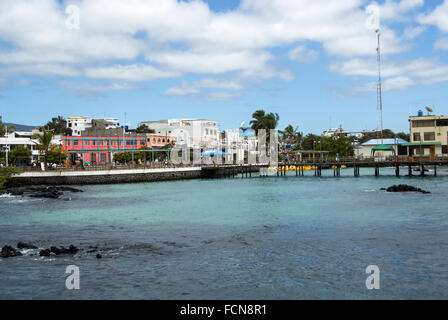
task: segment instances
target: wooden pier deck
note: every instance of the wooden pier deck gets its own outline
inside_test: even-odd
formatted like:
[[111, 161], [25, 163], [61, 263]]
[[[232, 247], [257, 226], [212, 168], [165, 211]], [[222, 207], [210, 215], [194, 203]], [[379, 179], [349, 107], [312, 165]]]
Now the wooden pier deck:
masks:
[[[444, 160], [426, 161], [419, 162], [407, 160], [387, 160], [383, 161], [343, 160], [339, 161], [333, 160], [328, 161], [318, 160], [295, 162], [279, 162], [276, 171], [277, 176], [286, 176], [287, 172], [294, 171], [296, 176], [304, 176], [306, 171], [313, 170], [315, 176], [322, 176], [322, 170], [333, 170], [334, 177], [340, 177], [342, 168], [353, 169], [353, 173], [354, 177], [360, 177], [360, 168], [372, 168], [375, 176], [380, 176], [380, 168], [394, 168], [396, 177], [400, 177], [401, 171], [405, 171], [408, 176], [423, 176], [428, 175], [428, 169], [433, 169], [432, 174], [437, 177], [437, 169], [440, 167], [448, 167], [448, 159], [442, 159]], [[266, 164], [246, 164], [242, 165], [234, 164], [235, 165], [203, 165], [202, 169], [204, 173], [204, 177], [216, 178], [223, 177], [235, 177], [239, 176], [248, 178], [252, 177], [252, 172], [260, 172], [261, 177], [267, 175], [267, 170], [270, 166]]]

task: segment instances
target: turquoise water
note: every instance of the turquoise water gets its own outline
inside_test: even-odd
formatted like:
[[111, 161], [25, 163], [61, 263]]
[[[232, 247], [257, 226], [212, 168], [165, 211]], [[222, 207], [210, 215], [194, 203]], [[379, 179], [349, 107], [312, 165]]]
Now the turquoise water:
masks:
[[[335, 178], [329, 170], [319, 178], [313, 176], [297, 177], [292, 173], [287, 177], [240, 179], [198, 180], [134, 184], [83, 186], [84, 193], [66, 195], [60, 200], [43, 200], [9, 197], [0, 198], [0, 245], [15, 244], [20, 240], [32, 242], [41, 247], [74, 244], [85, 250], [72, 257], [64, 256], [42, 258], [29, 251], [25, 256], [0, 260], [0, 298], [53, 299], [273, 299], [369, 299], [448, 298], [448, 215], [445, 205], [448, 193], [448, 176], [446, 171], [439, 171], [439, 177], [393, 177], [394, 170], [382, 169], [380, 178], [372, 177], [373, 170], [361, 170], [361, 178], [354, 178], [352, 170], [344, 170], [341, 178]], [[71, 264], [79, 266], [81, 274], [81, 290], [71, 292], [65, 288], [65, 267]], [[433, 192], [430, 194], [390, 194], [378, 189], [400, 183], [406, 183]], [[381, 272], [381, 290], [366, 290], [367, 265], [378, 265]], [[97, 260], [94, 253], [87, 253], [88, 246], [98, 246], [104, 258]]]

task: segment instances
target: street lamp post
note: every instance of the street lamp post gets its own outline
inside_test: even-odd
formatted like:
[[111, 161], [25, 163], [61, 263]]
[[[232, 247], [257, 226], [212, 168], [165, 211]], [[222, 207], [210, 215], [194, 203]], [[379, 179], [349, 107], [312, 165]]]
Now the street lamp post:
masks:
[[6, 166], [9, 166], [8, 159], [8, 152], [10, 151], [10, 147], [9, 145], [5, 145], [3, 148], [6, 153]]

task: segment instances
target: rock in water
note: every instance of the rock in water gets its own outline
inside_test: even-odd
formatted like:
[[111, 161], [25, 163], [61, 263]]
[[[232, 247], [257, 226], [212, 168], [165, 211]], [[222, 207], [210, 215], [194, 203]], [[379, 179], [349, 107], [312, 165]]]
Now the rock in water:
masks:
[[53, 246], [50, 249], [51, 252], [57, 255], [64, 254], [75, 254], [80, 250], [73, 245], [70, 245], [69, 248], [62, 247], [58, 248]]
[[17, 256], [22, 256], [22, 253], [18, 251], [14, 248], [10, 246], [6, 245], [2, 248], [1, 255], [1, 257], [5, 258]]
[[31, 244], [27, 243], [19, 242], [17, 245], [18, 248], [21, 249], [36, 249], [39, 248]]
[[102, 257], [102, 255], [101, 254], [97, 254], [96, 257], [97, 259], [101, 259]]
[[45, 250], [41, 250], [39, 253], [40, 256], [50, 256], [51, 252], [50, 249], [43, 249]]
[[395, 185], [386, 189], [382, 188], [379, 190], [384, 190], [388, 192], [419, 192], [424, 194], [428, 194], [431, 192], [423, 190], [422, 189], [407, 185]]

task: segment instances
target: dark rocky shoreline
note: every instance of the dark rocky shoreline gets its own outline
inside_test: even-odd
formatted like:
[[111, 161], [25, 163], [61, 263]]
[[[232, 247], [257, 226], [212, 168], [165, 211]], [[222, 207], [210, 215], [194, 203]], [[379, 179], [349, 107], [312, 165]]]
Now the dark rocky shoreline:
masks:
[[11, 187], [1, 190], [0, 189], [0, 194], [9, 194], [13, 196], [26, 196], [34, 198], [46, 198], [57, 199], [64, 195], [65, 192], [78, 193], [84, 191], [79, 189], [70, 187], [62, 186], [23, 186], [19, 187]]
[[[20, 250], [26, 249], [37, 250], [31, 255], [34, 256], [38, 255], [42, 257], [48, 257], [52, 255], [57, 255], [55, 256], [64, 255], [74, 255], [79, 252], [84, 250], [77, 247], [72, 244], [67, 248], [63, 246], [58, 247], [56, 246], [52, 246], [49, 248], [44, 248], [40, 250], [37, 246], [29, 243], [18, 242], [17, 249], [9, 245], [4, 245], [0, 253], [0, 258], [9, 258], [13, 257], [24, 256]], [[98, 259], [102, 258], [102, 254], [98, 253], [101, 249], [97, 247], [93, 247], [89, 246], [87, 253], [95, 253]]]
[[417, 188], [412, 186], [406, 185], [395, 185], [385, 189], [387, 188], [381, 188], [380, 190], [388, 192], [417, 192], [425, 194], [430, 194], [431, 192]]

